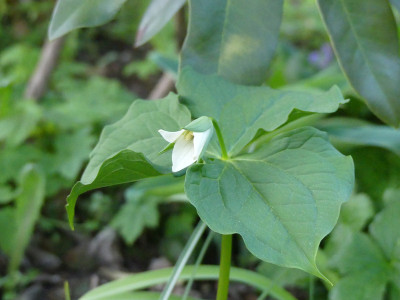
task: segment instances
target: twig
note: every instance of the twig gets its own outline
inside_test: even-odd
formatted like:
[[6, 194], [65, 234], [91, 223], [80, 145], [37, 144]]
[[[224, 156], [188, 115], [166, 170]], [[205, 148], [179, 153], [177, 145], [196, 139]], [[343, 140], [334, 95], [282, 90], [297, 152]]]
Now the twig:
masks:
[[40, 59], [32, 76], [29, 81], [24, 95], [26, 99], [30, 99], [37, 100], [41, 98], [45, 92], [47, 88], [48, 82], [51, 74], [56, 65], [63, 45], [66, 37], [62, 37], [52, 41], [46, 41], [42, 49], [41, 55]]
[[153, 89], [150, 93], [148, 97], [149, 100], [159, 99], [167, 95], [169, 91], [171, 91], [174, 87], [175, 83], [174, 79], [171, 75], [167, 73], [163, 73], [163, 74]]

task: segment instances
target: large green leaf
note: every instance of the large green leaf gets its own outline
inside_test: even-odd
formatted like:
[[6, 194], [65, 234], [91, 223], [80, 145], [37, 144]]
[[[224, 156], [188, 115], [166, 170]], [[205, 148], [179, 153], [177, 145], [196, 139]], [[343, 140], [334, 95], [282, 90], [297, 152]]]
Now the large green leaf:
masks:
[[251, 87], [233, 84], [215, 75], [202, 75], [186, 67], [182, 72], [178, 87], [179, 92], [195, 117], [206, 115], [217, 120], [226, 144], [227, 150], [230, 155], [235, 155], [248, 143], [253, 139], [259, 129], [267, 131], [272, 131], [286, 122], [293, 111], [298, 110], [306, 112], [328, 113], [336, 111], [344, 100], [339, 89], [335, 87], [324, 93], [319, 92], [285, 91], [276, 90], [266, 87]]
[[350, 82], [359, 94], [364, 97], [369, 108], [383, 121], [393, 126], [399, 126], [400, 118], [400, 87], [398, 83], [400, 76], [399, 42], [395, 20], [388, 1], [364, 0], [318, 0], [321, 12], [327, 27], [340, 63]]
[[329, 144], [326, 134], [310, 127], [307, 127], [279, 135], [253, 153], [226, 160], [212, 159], [205, 164], [194, 165], [187, 172], [185, 187], [189, 200], [196, 207], [201, 218], [212, 230], [222, 234], [239, 233], [243, 238], [249, 250], [260, 259], [283, 266], [299, 268], [321, 277], [316, 265], [315, 258], [320, 241], [332, 230], [338, 218], [340, 206], [349, 197], [353, 187], [353, 166], [352, 159], [341, 154]]
[[191, 66], [197, 71], [207, 74], [217, 74], [233, 82], [248, 85], [259, 85], [265, 81], [268, 67], [277, 43], [282, 14], [283, 0], [195, 0], [190, 2], [190, 19], [187, 38], [183, 47], [181, 57], [181, 66]]
[[51, 19], [48, 35], [50, 40], [55, 39], [75, 29], [85, 27], [91, 27], [101, 25], [111, 20], [125, 2], [127, 0], [115, 0], [111, 1], [107, 0], [58, 0]]
[[167, 144], [158, 132], [159, 128], [171, 131], [179, 130], [190, 122], [190, 113], [185, 106], [179, 104], [176, 95], [170, 94], [164, 99], [152, 101], [146, 101], [138, 100], [133, 103], [124, 117], [115, 123], [105, 127], [97, 145], [91, 154], [89, 163], [85, 170], [80, 182], [76, 183], [68, 197], [67, 210], [71, 227], [73, 227], [73, 219], [75, 206], [77, 198], [80, 194], [96, 188], [130, 182], [145, 178], [159, 175], [163, 172], [171, 172], [171, 153], [158, 154]]
[[389, 150], [400, 156], [400, 130], [394, 129], [387, 126], [376, 125], [356, 119], [346, 118], [331, 118], [319, 122], [317, 127], [322, 130], [328, 132], [331, 140], [334, 144], [342, 147], [347, 146], [353, 147], [356, 146], [374, 146]]

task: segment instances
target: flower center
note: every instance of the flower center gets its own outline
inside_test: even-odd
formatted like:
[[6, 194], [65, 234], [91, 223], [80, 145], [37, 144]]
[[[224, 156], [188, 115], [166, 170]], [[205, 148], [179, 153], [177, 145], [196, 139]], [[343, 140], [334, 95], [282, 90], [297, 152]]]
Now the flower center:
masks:
[[193, 140], [194, 136], [192, 131], [185, 131], [183, 134], [183, 136], [186, 141], [190, 141]]

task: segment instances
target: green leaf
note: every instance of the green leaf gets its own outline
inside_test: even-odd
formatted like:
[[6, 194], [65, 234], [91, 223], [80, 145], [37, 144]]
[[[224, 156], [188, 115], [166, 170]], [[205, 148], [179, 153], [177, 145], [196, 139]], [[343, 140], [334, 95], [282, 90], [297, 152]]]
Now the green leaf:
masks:
[[12, 255], [14, 248], [14, 242], [15, 234], [17, 230], [17, 225], [15, 221], [15, 209], [11, 207], [5, 207], [0, 210], [0, 227], [3, 231], [0, 238], [0, 249], [6, 254], [10, 256]]
[[318, 0], [320, 9], [328, 30], [339, 61], [350, 82], [355, 89], [365, 100], [372, 112], [385, 122], [393, 126], [399, 126], [400, 118], [400, 87], [398, 80], [400, 73], [399, 42], [397, 32], [396, 23], [388, 1], [364, 0]]
[[388, 126], [376, 125], [356, 119], [346, 118], [332, 118], [318, 122], [318, 128], [328, 133], [332, 142], [339, 147], [370, 146], [379, 147], [391, 151], [400, 156], [400, 130], [389, 127]]
[[332, 300], [378, 300], [383, 299], [386, 283], [387, 285], [387, 279], [385, 275], [380, 273], [366, 272], [361, 271], [358, 273], [343, 277], [342, 279], [338, 281], [330, 292], [329, 299]]
[[370, 198], [365, 194], [358, 194], [352, 196], [348, 202], [344, 203], [341, 210], [340, 215], [339, 222], [349, 227], [354, 231], [360, 231], [366, 224], [374, 215], [374, 207], [372, 202]]
[[130, 107], [128, 111], [122, 119], [111, 125], [105, 127], [98, 143], [90, 156], [90, 161], [82, 176], [82, 182], [85, 184], [91, 183], [95, 178], [103, 162], [124, 150], [130, 150], [139, 153], [143, 153], [146, 157], [155, 167], [161, 171], [171, 171], [171, 156], [167, 154], [159, 155], [159, 152], [165, 147], [166, 142], [158, 132], [159, 128], [169, 131], [177, 131], [181, 129], [191, 121], [189, 109], [179, 103], [176, 95], [172, 93], [163, 99], [154, 101], [135, 101]]
[[[396, 199], [388, 204], [379, 214], [377, 214], [374, 220], [371, 224], [369, 229], [371, 234], [381, 247], [389, 261], [394, 259], [397, 252], [400, 241], [400, 230], [399, 232], [400, 224], [400, 202]], [[400, 256], [396, 258], [398, 259], [400, 258]]]
[[349, 198], [354, 183], [352, 159], [342, 155], [330, 145], [325, 134], [309, 127], [279, 135], [253, 153], [240, 156], [227, 160], [211, 159], [205, 164], [193, 166], [187, 171], [185, 189], [189, 199], [196, 208], [203, 221], [213, 230], [222, 234], [239, 233], [243, 238], [249, 250], [260, 259], [283, 266], [299, 268], [323, 278], [316, 265], [315, 259], [319, 243], [333, 228], [338, 218], [340, 205]]
[[400, 169], [400, 160], [398, 156], [390, 152], [376, 148], [361, 148], [361, 147], [350, 152], [354, 160], [355, 164], [357, 183], [358, 188], [360, 191], [368, 193], [375, 201], [382, 201], [384, 192], [389, 188], [400, 188], [400, 174], [398, 170]]
[[212, 117], [217, 120], [222, 132], [225, 141], [228, 154], [235, 155], [253, 139], [259, 129], [267, 131], [272, 131], [286, 122], [291, 114], [295, 110], [306, 112], [328, 113], [336, 111], [344, 100], [339, 89], [335, 87], [324, 93], [318, 92], [284, 91], [276, 90], [266, 87], [254, 87], [242, 86], [231, 83], [217, 76], [202, 75], [186, 67], [181, 73], [181, 78], [178, 84], [179, 94], [183, 97], [183, 102], [188, 105], [194, 117], [207, 116]]
[[333, 257], [330, 263], [331, 265], [335, 265], [338, 270], [343, 274], [362, 272], [368, 270], [373, 270], [378, 273], [384, 272], [388, 266], [384, 256], [378, 245], [365, 233], [356, 232], [351, 234], [351, 239], [349, 243], [344, 243], [342, 251], [337, 256]]
[[13, 244], [9, 269], [10, 273], [11, 273], [17, 270], [34, 229], [34, 226], [40, 214], [40, 210], [44, 201], [45, 185], [45, 179], [42, 173], [33, 165], [27, 165], [23, 170], [21, 174], [20, 187], [20, 193], [15, 201], [15, 218], [16, 230], [13, 237]]
[[[146, 291], [144, 292], [135, 292], [120, 294], [118, 294], [118, 300], [160, 300], [160, 293], [156, 292], [152, 292]], [[170, 295], [169, 300], [182, 300], [181, 296]], [[201, 299], [191, 297], [187, 299], [190, 300], [199, 300]]]
[[3, 184], [5, 185], [0, 185], [0, 204], [6, 204], [10, 202], [11, 202], [15, 195], [15, 191], [13, 190], [9, 184]]
[[305, 283], [308, 283], [309, 279], [309, 274], [297, 269], [293, 269], [281, 267], [276, 265], [265, 262], [262, 262], [257, 268], [257, 272], [266, 276], [274, 280], [275, 283], [282, 287], [289, 286], [305, 286]]
[[249, 85], [258, 85], [264, 82], [267, 76], [267, 70], [271, 59], [274, 53], [278, 38], [282, 14], [283, 0], [257, 0], [245, 1], [213, 0], [190, 1], [190, 19], [187, 38], [182, 49], [181, 60], [181, 67], [192, 66], [196, 71], [207, 74], [217, 74], [232, 82]]
[[331, 265], [336, 265], [342, 274], [346, 274], [334, 287], [331, 291], [329, 299], [336, 300], [377, 300], [382, 299], [388, 278], [388, 266], [382, 253], [378, 246], [364, 233], [354, 233], [351, 242], [343, 245], [344, 247], [339, 255], [335, 256], [333, 261], [331, 261]]
[[[115, 299], [115, 296], [123, 294], [129, 291], [133, 291], [153, 286], [158, 284], [167, 282], [173, 271], [173, 267], [159, 270], [143, 272], [138, 274], [133, 274], [98, 287], [90, 291], [81, 297], [80, 300]], [[247, 284], [261, 291], [268, 290], [272, 296], [279, 300], [295, 300], [295, 298], [288, 292], [266, 277], [254, 272], [248, 270], [231, 267], [230, 280]], [[217, 266], [212, 266], [202, 265], [197, 268], [195, 276], [195, 280], [213, 280], [218, 279], [219, 267]], [[181, 280], [187, 280], [193, 276], [193, 266], [186, 266], [183, 270], [179, 278]]]
[[127, 244], [133, 244], [135, 241], [146, 227], [153, 228], [158, 225], [159, 219], [158, 204], [164, 200], [169, 196], [184, 192], [184, 184], [183, 177], [175, 177], [171, 175], [164, 175], [145, 179], [137, 183], [136, 183], [125, 191], [125, 198], [126, 202], [119, 210], [112, 221], [111, 225], [119, 232]]
[[111, 1], [107, 0], [58, 0], [53, 12], [48, 33], [50, 40], [53, 40], [77, 28], [98, 26], [106, 23], [112, 19], [119, 10], [126, 0], [115, 0]]
[[135, 185], [125, 192], [126, 203], [120, 208], [112, 221], [111, 225], [121, 234], [127, 244], [133, 244], [135, 240], [139, 237], [145, 227], [153, 228], [158, 225], [159, 220], [158, 205], [161, 200], [157, 197], [146, 197], [135, 189]]
[[196, 247], [200, 239], [207, 227], [201, 220], [199, 222], [193, 231], [190, 237], [180, 255], [176, 263], [172, 273], [161, 294], [159, 300], [168, 300], [183, 270]]
[[40, 119], [42, 114], [42, 110], [35, 102], [31, 101], [25, 101], [23, 102], [19, 102], [10, 114], [4, 118], [0, 120], [0, 141], [5, 140], [6, 145], [13, 147], [17, 146], [23, 142], [31, 133]]
[[88, 80], [83, 81], [75, 80], [63, 80], [57, 81], [57, 87], [61, 92], [62, 96], [65, 101], [61, 101], [49, 109], [46, 113], [46, 119], [51, 121], [63, 129], [79, 129], [97, 124], [103, 125], [112, 123], [121, 118], [126, 112], [129, 107], [136, 98], [133, 94], [122, 86], [118, 81], [99, 77], [92, 77]]
[[140, 23], [136, 38], [135, 45], [137, 47], [142, 45], [148, 41], [164, 27], [167, 23], [184, 4], [185, 4], [186, 0], [153, 0], [148, 7]]
[[64, 178], [74, 180], [78, 174], [82, 167], [83, 162], [86, 161], [93, 146], [94, 142], [94, 138], [91, 134], [89, 128], [83, 128], [75, 132], [68, 134], [60, 134], [55, 137], [55, 146], [56, 154], [51, 162], [53, 169], [49, 172], [56, 172], [62, 175]]
[[179, 104], [176, 95], [171, 94], [162, 100], [148, 101], [135, 101], [121, 120], [111, 125], [105, 127], [97, 145], [91, 154], [89, 163], [85, 170], [80, 182], [76, 183], [68, 197], [67, 210], [71, 227], [73, 227], [73, 219], [75, 206], [77, 198], [80, 194], [96, 188], [130, 182], [159, 175], [163, 172], [171, 172], [171, 154], [158, 154], [167, 144], [158, 132], [159, 128], [171, 131], [177, 131], [190, 122], [190, 113], [185, 106]]

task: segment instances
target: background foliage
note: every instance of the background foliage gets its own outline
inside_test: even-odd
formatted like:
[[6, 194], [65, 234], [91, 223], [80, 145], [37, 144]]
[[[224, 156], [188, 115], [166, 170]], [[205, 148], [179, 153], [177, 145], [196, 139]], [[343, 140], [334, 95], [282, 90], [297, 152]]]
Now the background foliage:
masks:
[[[176, 262], [198, 220], [196, 212], [183, 194], [184, 184], [182, 177], [163, 176], [83, 194], [76, 209], [76, 231], [70, 232], [64, 204], [71, 187], [81, 176], [84, 168], [104, 126], [128, 120], [129, 114], [143, 113], [136, 98], [146, 98], [163, 74], [176, 72], [180, 46], [179, 15], [170, 21], [145, 13], [150, 1], [96, 1], [98, 10], [90, 10], [81, 0], [74, 8], [78, 13], [71, 18], [71, 12], [62, 8], [66, 1], [45, 1], [0, 1], [0, 206], [0, 286], [3, 299], [59, 299], [64, 297], [63, 282], [69, 280], [73, 298], [77, 298], [95, 286], [92, 281], [118, 279], [115, 270], [132, 272], [156, 269], [159, 262], [167, 266]], [[399, 115], [399, 26], [398, 1], [390, 1], [320, 0], [318, 4], [322, 19], [314, 0], [293, 1], [264, 1], [261, 9], [255, 0], [245, 4], [237, 0], [229, 7], [225, 1], [195, 1], [180, 14], [191, 19], [181, 61], [188, 82], [180, 80], [177, 91], [184, 97], [195, 90], [202, 103], [187, 96], [184, 101], [196, 117], [211, 109], [221, 124], [237, 111], [221, 111], [214, 100], [232, 99], [232, 95], [218, 94], [220, 86], [235, 83], [254, 85], [264, 83], [272, 88], [260, 88], [256, 93], [273, 95], [278, 88], [286, 91], [284, 97], [276, 96], [277, 101], [288, 103], [284, 110], [260, 116], [262, 126], [249, 129], [256, 135], [290, 124], [311, 125], [327, 132], [330, 140], [338, 150], [354, 159], [357, 184], [350, 201], [343, 205], [338, 223], [332, 233], [322, 241], [317, 258], [318, 269], [333, 283], [333, 287], [297, 269], [289, 269], [259, 261], [248, 251], [240, 238], [235, 240], [234, 264], [254, 270], [270, 279], [273, 284], [264, 293], [279, 299], [309, 299], [396, 299], [400, 297], [399, 199], [400, 133], [382, 122], [397, 126]], [[51, 77], [46, 93], [39, 100], [25, 99], [24, 92], [37, 64], [52, 15], [53, 21], [48, 32], [52, 39], [77, 28], [106, 24], [100, 27], [72, 31], [66, 36], [59, 62]], [[93, 188], [108, 185], [97, 178], [97, 166], [86, 170], [81, 181], [74, 187], [69, 203], [91, 183]], [[121, 158], [145, 160], [137, 154], [145, 146], [112, 144], [108, 154], [95, 149], [91, 156], [106, 158], [122, 147], [132, 151], [119, 154]], [[229, 152], [236, 155], [250, 140], [240, 136], [240, 129], [248, 124], [237, 124], [238, 134], [227, 138]], [[196, 283], [192, 297], [211, 298], [215, 287], [208, 283]], [[232, 285], [232, 297], [243, 300], [256, 292], [240, 285]], [[204, 261], [217, 264], [218, 238], [214, 237]], [[187, 124], [191, 117], [184, 107], [169, 104], [181, 114], [173, 129]], [[233, 95], [238, 104], [251, 97], [253, 90], [244, 86]], [[152, 172], [157, 173], [168, 167], [168, 158], [155, 156], [159, 161]], [[180, 1], [170, 1], [166, 15], [173, 16], [184, 2]], [[301, 95], [319, 100], [324, 99], [323, 105], [304, 104]], [[251, 14], [239, 32], [234, 20]], [[161, 129], [169, 125], [154, 117], [152, 127]], [[206, 40], [209, 30], [215, 32], [215, 43]], [[259, 66], [256, 76], [248, 76], [255, 63]], [[198, 272], [213, 277], [212, 269]], [[213, 169], [222, 163], [216, 161], [207, 166]], [[102, 135], [113, 135], [112, 125]], [[278, 287], [287, 287], [291, 294], [280, 291]], [[233, 109], [242, 111], [250, 108], [244, 105]], [[193, 168], [191, 176], [197, 176], [200, 170]], [[142, 47], [132, 48], [137, 31], [136, 43]], [[274, 142], [274, 134], [265, 137]], [[162, 143], [158, 135], [153, 143]], [[215, 21], [226, 18], [224, 25]], [[349, 102], [343, 101], [338, 89]], [[184, 67], [191, 65], [196, 72]], [[170, 103], [177, 100], [169, 95]]]

